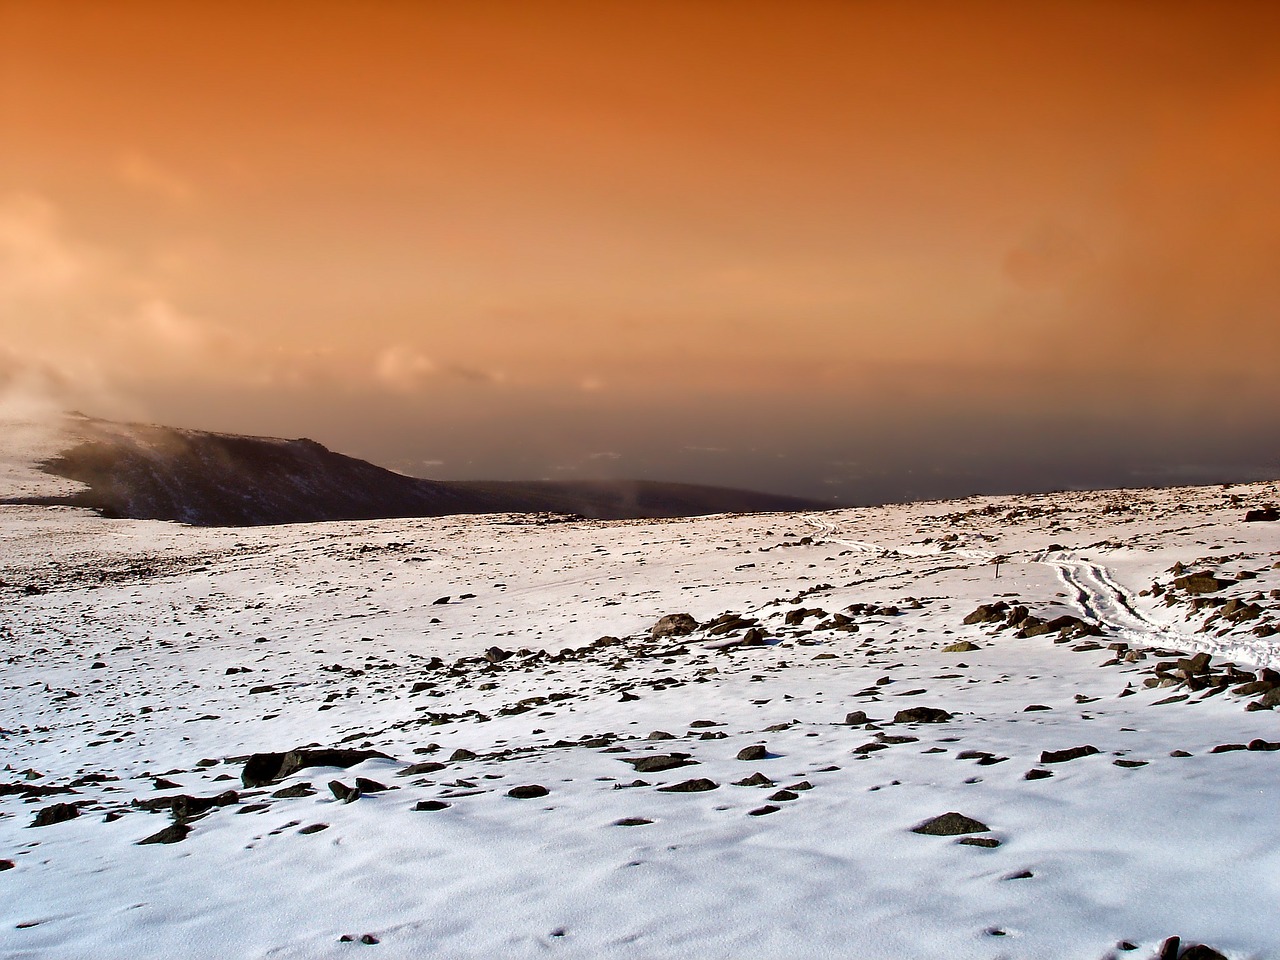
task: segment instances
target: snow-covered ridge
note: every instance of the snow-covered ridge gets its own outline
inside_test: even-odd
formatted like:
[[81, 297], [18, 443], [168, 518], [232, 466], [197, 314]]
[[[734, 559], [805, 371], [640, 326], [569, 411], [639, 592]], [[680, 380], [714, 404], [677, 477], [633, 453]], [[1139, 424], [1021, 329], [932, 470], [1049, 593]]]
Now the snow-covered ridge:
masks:
[[987, 498], [831, 512], [648, 521], [545, 521], [506, 515], [223, 529], [101, 518], [53, 507], [0, 506], [0, 730], [8, 767], [0, 783], [0, 956], [346, 957], [366, 949], [384, 957], [1152, 957], [1171, 934], [1237, 959], [1277, 957], [1280, 850], [1270, 803], [1280, 786], [1280, 674], [1280, 523], [1243, 519], [1280, 498], [1276, 483], [1232, 486]]

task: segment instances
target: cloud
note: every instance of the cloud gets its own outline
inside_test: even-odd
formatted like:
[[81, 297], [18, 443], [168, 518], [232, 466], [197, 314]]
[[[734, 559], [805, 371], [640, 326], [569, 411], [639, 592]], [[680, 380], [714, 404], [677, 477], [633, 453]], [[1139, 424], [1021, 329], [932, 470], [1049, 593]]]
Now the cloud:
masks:
[[374, 379], [386, 388], [403, 393], [413, 393], [420, 389], [426, 381], [438, 373], [440, 368], [433, 360], [412, 348], [402, 345], [394, 345], [383, 350], [375, 359], [373, 370]]
[[137, 152], [131, 152], [120, 157], [114, 170], [121, 181], [142, 192], [158, 197], [175, 204], [187, 204], [195, 198], [195, 191], [191, 183], [160, 164], [153, 159]]
[[37, 297], [64, 290], [78, 281], [87, 271], [85, 254], [66, 241], [62, 235], [56, 208], [45, 199], [34, 195], [22, 193], [0, 198], [0, 300]]

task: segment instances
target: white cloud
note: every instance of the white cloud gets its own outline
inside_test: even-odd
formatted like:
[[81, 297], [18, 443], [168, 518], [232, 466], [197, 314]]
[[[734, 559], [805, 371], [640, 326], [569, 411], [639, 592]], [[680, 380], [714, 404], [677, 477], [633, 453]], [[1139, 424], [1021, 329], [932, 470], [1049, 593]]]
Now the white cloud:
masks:
[[409, 347], [402, 345], [397, 345], [386, 348], [378, 355], [374, 364], [374, 376], [377, 381], [387, 388], [400, 392], [411, 393], [419, 389], [427, 379], [435, 375], [439, 370], [438, 365], [429, 358]]

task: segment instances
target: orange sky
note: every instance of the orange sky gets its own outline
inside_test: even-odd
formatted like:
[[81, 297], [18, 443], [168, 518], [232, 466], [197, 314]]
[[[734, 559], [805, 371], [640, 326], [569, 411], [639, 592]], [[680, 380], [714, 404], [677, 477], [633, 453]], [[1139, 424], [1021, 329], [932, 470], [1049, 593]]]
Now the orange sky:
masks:
[[1020, 2], [244, 3], [88, 3], [0, 0], [0, 379], [29, 391], [56, 382], [84, 407], [194, 426], [302, 436], [418, 473], [441, 476], [641, 475], [704, 480], [860, 499], [881, 472], [955, 474], [957, 491], [1010, 478], [1057, 486], [1123, 471], [1280, 472], [1274, 411], [1280, 408], [1280, 7], [1273, 3]]

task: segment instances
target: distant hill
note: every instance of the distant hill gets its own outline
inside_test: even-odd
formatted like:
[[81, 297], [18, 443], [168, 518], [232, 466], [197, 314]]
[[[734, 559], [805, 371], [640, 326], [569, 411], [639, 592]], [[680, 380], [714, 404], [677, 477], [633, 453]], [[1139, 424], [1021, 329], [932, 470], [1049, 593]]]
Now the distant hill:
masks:
[[338, 454], [309, 439], [288, 440], [214, 433], [150, 425], [128, 424], [73, 417], [68, 448], [40, 465], [45, 472], [84, 484], [79, 492], [55, 496], [12, 498], [10, 502], [62, 503], [92, 508], [109, 517], [171, 520], [201, 526], [239, 526], [319, 521], [489, 513], [562, 513], [602, 519], [663, 518], [723, 513], [822, 510], [832, 506], [804, 499], [716, 487], [644, 481], [491, 482], [481, 481], [437, 481], [408, 477], [358, 459]]

